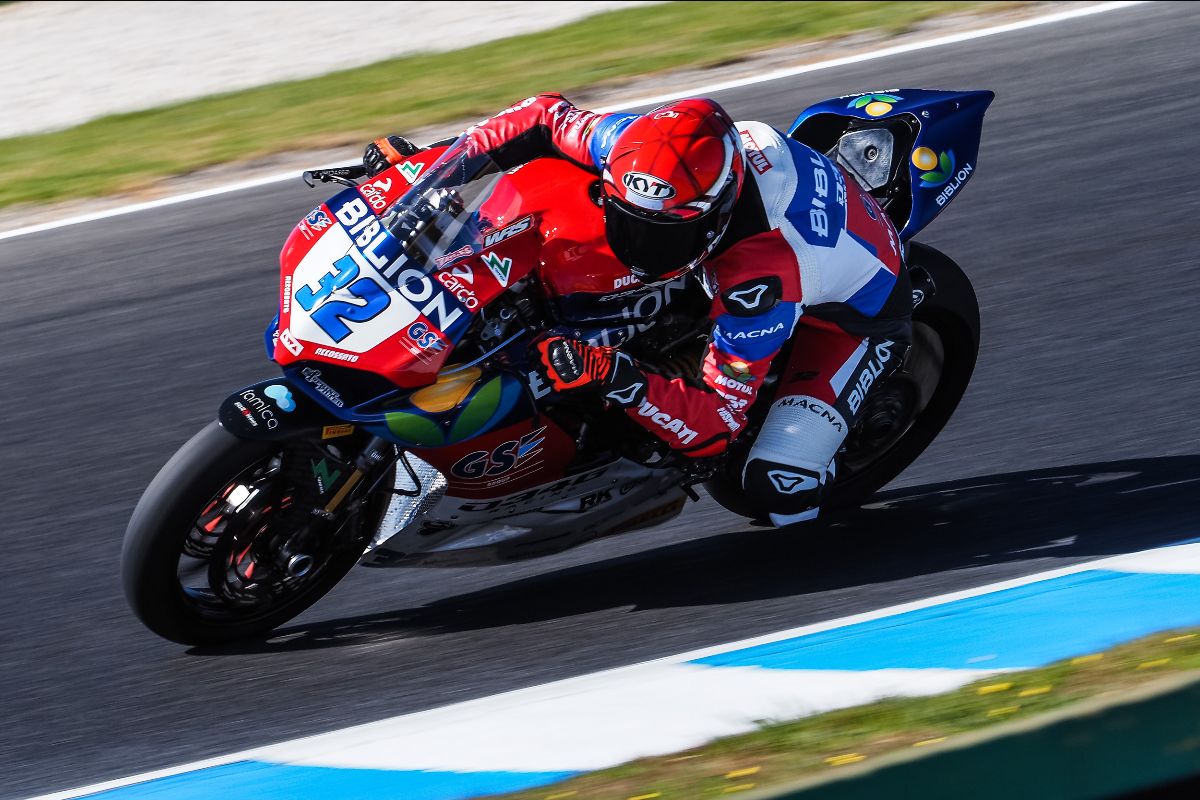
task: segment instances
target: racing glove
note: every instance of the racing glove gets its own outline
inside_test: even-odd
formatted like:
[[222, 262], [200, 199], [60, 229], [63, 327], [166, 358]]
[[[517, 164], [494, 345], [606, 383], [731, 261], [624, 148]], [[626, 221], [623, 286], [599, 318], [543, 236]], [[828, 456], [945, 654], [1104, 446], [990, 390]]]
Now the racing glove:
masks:
[[623, 407], [636, 406], [645, 396], [647, 383], [645, 375], [627, 354], [619, 352], [616, 348], [595, 346], [560, 336], [550, 336], [536, 342], [535, 347], [546, 376], [554, 389], [559, 392], [589, 389], [603, 391], [606, 400]]
[[392, 135], [377, 139], [366, 146], [363, 158], [363, 165], [367, 169], [369, 177], [373, 177], [404, 159], [421, 151], [421, 149], [403, 137]]

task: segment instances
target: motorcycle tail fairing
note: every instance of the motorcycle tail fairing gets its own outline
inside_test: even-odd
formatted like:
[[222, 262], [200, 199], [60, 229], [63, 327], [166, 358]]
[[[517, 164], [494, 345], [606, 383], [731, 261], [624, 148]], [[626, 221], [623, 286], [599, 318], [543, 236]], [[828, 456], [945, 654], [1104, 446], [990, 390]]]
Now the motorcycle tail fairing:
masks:
[[873, 194], [895, 224], [903, 241], [908, 241], [935, 218], [973, 175], [977, 162], [984, 113], [996, 95], [990, 91], [952, 91], [897, 89], [848, 95], [820, 102], [802, 111], [789, 129], [789, 136], [833, 158]]

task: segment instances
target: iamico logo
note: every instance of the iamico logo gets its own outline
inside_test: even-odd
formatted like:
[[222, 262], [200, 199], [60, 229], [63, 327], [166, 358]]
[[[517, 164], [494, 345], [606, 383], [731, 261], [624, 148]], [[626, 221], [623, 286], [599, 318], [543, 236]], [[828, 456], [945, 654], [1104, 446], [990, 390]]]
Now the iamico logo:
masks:
[[262, 392], [273, 400], [280, 409], [285, 412], [291, 412], [295, 410], [296, 405], [289, 389], [282, 385], [275, 384], [266, 387]]
[[[274, 429], [278, 427], [279, 423], [271, 404], [259, 396], [251, 389], [246, 389], [239, 396], [246, 404], [236, 402], [234, 404], [253, 427], [257, 427], [259, 423], [255, 420], [255, 414], [262, 420], [268, 429]], [[296, 403], [287, 387], [276, 384], [264, 388], [263, 393], [274, 402], [275, 406], [281, 411], [290, 413], [296, 409]]]
[[629, 172], [623, 176], [622, 183], [630, 192], [645, 198], [655, 200], [664, 200], [675, 196], [676, 192], [675, 188], [668, 182], [650, 174], [638, 172]]

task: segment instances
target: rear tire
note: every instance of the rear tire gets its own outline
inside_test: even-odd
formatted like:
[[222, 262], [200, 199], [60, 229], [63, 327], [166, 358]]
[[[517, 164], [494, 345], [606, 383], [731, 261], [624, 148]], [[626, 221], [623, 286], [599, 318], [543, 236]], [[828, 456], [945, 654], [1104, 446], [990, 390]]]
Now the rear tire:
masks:
[[[279, 538], [280, 531], [270, 527], [294, 496], [278, 466], [285, 444], [238, 439], [213, 421], [186, 443], [164, 466], [145, 491], [133, 513], [123, 542], [122, 569], [125, 595], [136, 616], [153, 632], [169, 640], [190, 645], [212, 645], [261, 635], [296, 616], [329, 591], [359, 559], [382, 511], [378, 502], [367, 502], [358, 513], [347, 512], [345, 524], [320, 552], [305, 575], [296, 577], [264, 558], [239, 574], [242, 565], [232, 553], [246, 545], [241, 557], [247, 564], [258, 557], [263, 537]], [[213, 587], [206, 592], [185, 586], [179, 570], [185, 562], [204, 572], [200, 579]], [[226, 571], [260, 593], [239, 595], [224, 586]], [[276, 494], [275, 505], [244, 511], [260, 491], [266, 497]], [[272, 575], [273, 584], [249, 580], [255, 566], [262, 565], [258, 575]]]
[[[852, 430], [838, 459], [839, 471], [832, 485], [827, 488], [822, 504], [822, 515], [859, 506], [905, 470], [927, 448], [953, 415], [970, 381], [976, 361], [979, 342], [979, 315], [977, 298], [967, 277], [954, 261], [932, 247], [911, 242], [907, 258], [908, 268], [915, 278], [924, 269], [937, 291], [928, 293], [913, 312], [914, 336], [902, 366], [867, 401], [880, 403], [890, 390], [897, 398], [912, 397], [913, 386], [922, 387], [915, 417], [898, 425], [893, 438], [863, 436], [864, 422], [871, 415], [865, 410], [858, 426]], [[751, 447], [744, 445], [719, 474], [705, 484], [710, 495], [728, 511], [750, 518], [765, 518], [764, 510], [751, 507], [741, 487], [742, 467]]]
[[[899, 439], [879, 453], [873, 453], [855, 469], [842, 468], [823, 501], [823, 512], [859, 506], [902, 473], [932, 442], [951, 418], [963, 396], [971, 379], [977, 358], [979, 342], [979, 315], [977, 298], [969, 280], [956, 263], [936, 249], [913, 242], [910, 246], [907, 262], [911, 271], [926, 270], [937, 291], [917, 306], [913, 313], [914, 341], [900, 370], [889, 381], [906, 373], [925, 373], [924, 381], [936, 361], [939, 372], [928, 401]], [[844, 452], [840, 463], [848, 462], [852, 453]]]

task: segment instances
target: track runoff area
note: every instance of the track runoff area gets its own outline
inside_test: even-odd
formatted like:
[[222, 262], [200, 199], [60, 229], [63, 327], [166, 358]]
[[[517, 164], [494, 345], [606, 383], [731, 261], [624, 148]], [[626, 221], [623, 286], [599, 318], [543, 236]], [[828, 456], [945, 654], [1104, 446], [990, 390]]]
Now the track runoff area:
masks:
[[[248, 797], [329, 798], [380, 796], [450, 800], [536, 787], [640, 757], [695, 747], [714, 738], [754, 730], [761, 719], [788, 719], [891, 697], [941, 693], [999, 672], [1027, 669], [1103, 649], [1163, 629], [1200, 625], [1200, 543], [1187, 543], [1100, 560], [787, 631], [404, 716], [49, 795], [42, 798]], [[658, 103], [676, 96], [703, 94], [1102, 13], [1136, 3], [1108, 3], [766, 75], [758, 78], [699, 87], [673, 95], [630, 100], [623, 108]], [[210, 197], [295, 178], [291, 173], [0, 233], [3, 239]], [[655, 726], [630, 725], [636, 719], [655, 719]]]

